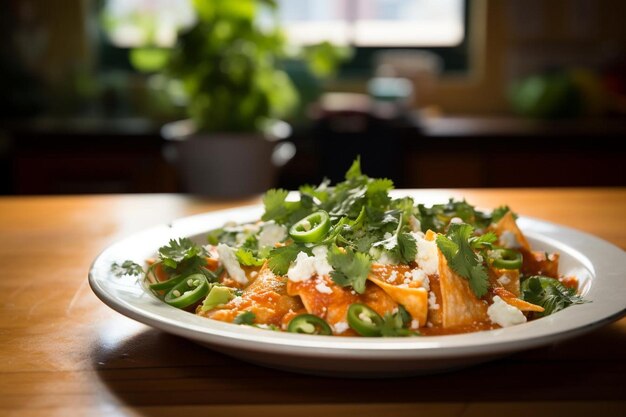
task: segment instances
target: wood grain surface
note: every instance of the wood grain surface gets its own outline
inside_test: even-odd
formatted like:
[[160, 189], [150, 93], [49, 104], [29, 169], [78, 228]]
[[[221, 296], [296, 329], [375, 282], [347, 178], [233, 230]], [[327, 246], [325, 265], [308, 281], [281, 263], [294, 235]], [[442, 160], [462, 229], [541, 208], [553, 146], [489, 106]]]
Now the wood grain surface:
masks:
[[[147, 327], [110, 310], [95, 297], [87, 284], [87, 272], [93, 259], [106, 245], [141, 229], [186, 215], [256, 202], [256, 200], [232, 202], [205, 201], [176, 195], [144, 195], [140, 196], [0, 197], [0, 416], [156, 416], [175, 415], [326, 416], [472, 416], [487, 415], [528, 416], [626, 415], [626, 318], [586, 335], [560, 344], [523, 352], [497, 361], [452, 373], [428, 376], [372, 380], [311, 377], [262, 368], [211, 351], [186, 340]], [[423, 199], [444, 201], [448, 196], [465, 197], [470, 203], [489, 208], [506, 202], [518, 213], [564, 224], [596, 235], [626, 249], [626, 189], [494, 189], [486, 190], [422, 190]]]

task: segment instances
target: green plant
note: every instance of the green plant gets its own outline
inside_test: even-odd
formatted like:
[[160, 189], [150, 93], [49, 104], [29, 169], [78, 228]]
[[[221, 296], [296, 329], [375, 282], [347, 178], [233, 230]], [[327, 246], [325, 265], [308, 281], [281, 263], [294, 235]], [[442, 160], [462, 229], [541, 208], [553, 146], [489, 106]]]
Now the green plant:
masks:
[[194, 0], [198, 21], [190, 30], [180, 35], [171, 55], [167, 71], [170, 75], [181, 80], [188, 97], [188, 113], [201, 131], [258, 131], [268, 119], [285, 117], [294, 108], [298, 99], [295, 89], [287, 74], [277, 66], [278, 60], [284, 57], [285, 40], [277, 25], [262, 27], [256, 17], [262, 7], [275, 11], [276, 6], [273, 1], [245, 0]]
[[[198, 130], [208, 132], [239, 132], [262, 131], [269, 121], [288, 117], [298, 104], [299, 96], [289, 76], [282, 68], [285, 62], [302, 59], [306, 61], [308, 69], [315, 77], [325, 77], [333, 74], [339, 63], [349, 55], [349, 49], [335, 47], [327, 42], [298, 49], [290, 48], [287, 54], [286, 41], [277, 19], [277, 3], [273, 0], [192, 0], [197, 16], [195, 24], [179, 33], [176, 44], [170, 49], [148, 45], [131, 51], [130, 60], [137, 69], [150, 73], [161, 70], [170, 80], [177, 80], [176, 84], [169, 83], [169, 87], [181, 85], [188, 115], [192, 118]], [[180, 89], [178, 89], [176, 102], [180, 102]]]

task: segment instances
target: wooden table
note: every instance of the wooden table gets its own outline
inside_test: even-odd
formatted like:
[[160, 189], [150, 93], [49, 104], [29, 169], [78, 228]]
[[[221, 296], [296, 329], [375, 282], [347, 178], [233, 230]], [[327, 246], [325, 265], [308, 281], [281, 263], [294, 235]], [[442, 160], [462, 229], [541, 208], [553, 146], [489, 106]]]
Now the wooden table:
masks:
[[[186, 215], [243, 204], [205, 201], [172, 195], [137, 196], [39, 197], [9, 197], [0, 199], [0, 415], [33, 416], [108, 415], [112, 416], [213, 415], [288, 416], [322, 414], [329, 416], [413, 416], [417, 415], [454, 416], [505, 415], [516, 416], [626, 415], [626, 318], [592, 333], [564, 343], [520, 353], [501, 360], [452, 373], [429, 376], [379, 380], [352, 380], [303, 376], [258, 367], [213, 352], [188, 341], [139, 324], [109, 309], [92, 294], [86, 279], [91, 260], [107, 245], [142, 228]], [[626, 249], [626, 189], [583, 189], [493, 190], [433, 190], [424, 192], [424, 197], [444, 199], [450, 195], [465, 196], [474, 204], [487, 207], [506, 202], [521, 214], [543, 218], [592, 233]]]

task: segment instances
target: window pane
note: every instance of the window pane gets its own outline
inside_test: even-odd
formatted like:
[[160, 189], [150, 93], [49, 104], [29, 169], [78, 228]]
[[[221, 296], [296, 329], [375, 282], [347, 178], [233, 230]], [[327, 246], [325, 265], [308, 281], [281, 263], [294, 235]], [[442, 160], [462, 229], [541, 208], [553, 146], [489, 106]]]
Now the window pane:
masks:
[[349, 26], [351, 5], [354, 0], [279, 0], [279, 15], [287, 33], [290, 42], [297, 45], [318, 43], [322, 41], [330, 41], [344, 46], [350, 42]]
[[309, 44], [326, 40], [341, 44], [352, 44], [358, 46], [454, 46], [462, 42], [464, 34], [464, 0], [279, 0], [280, 16], [291, 42], [298, 44]]

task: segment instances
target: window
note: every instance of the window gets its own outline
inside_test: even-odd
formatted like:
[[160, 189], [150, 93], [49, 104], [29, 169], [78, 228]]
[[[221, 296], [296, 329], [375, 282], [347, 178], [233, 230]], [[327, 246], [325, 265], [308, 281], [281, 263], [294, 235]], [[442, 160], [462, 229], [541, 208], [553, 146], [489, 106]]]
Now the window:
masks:
[[348, 44], [360, 47], [377, 47], [456, 46], [464, 40], [464, 0], [279, 0], [279, 15], [290, 40], [297, 44], [310, 44], [327, 41], [339, 44]]
[[297, 45], [304, 45], [327, 41], [337, 44], [355, 46], [354, 58], [342, 68], [342, 76], [357, 76], [371, 74], [373, 58], [378, 51], [389, 49], [421, 49], [433, 52], [442, 58], [443, 70], [447, 72], [463, 70], [467, 69], [468, 0], [279, 0], [279, 17], [291, 42]]

